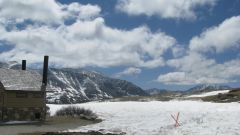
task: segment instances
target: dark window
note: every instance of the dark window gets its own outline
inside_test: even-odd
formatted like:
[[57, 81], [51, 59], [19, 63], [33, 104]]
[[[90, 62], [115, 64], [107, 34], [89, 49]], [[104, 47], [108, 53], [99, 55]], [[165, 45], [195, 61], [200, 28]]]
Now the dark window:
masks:
[[33, 93], [33, 98], [42, 98], [43, 96], [43, 94], [41, 93]]
[[41, 114], [39, 113], [35, 113], [35, 119], [40, 119], [41, 118]]
[[28, 94], [23, 92], [17, 92], [16, 95], [17, 98], [27, 98], [28, 96]]

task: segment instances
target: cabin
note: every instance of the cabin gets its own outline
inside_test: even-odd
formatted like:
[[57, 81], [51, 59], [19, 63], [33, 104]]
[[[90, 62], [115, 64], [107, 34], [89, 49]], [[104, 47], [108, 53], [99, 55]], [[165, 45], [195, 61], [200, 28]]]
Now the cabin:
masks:
[[22, 70], [17, 70], [0, 68], [0, 121], [41, 121], [45, 120], [46, 112], [46, 92], [47, 80], [48, 60], [48, 56], [45, 56], [44, 59], [43, 73], [43, 77], [38, 73], [34, 71], [27, 71], [26, 68], [26, 62], [24, 59], [22, 62]]

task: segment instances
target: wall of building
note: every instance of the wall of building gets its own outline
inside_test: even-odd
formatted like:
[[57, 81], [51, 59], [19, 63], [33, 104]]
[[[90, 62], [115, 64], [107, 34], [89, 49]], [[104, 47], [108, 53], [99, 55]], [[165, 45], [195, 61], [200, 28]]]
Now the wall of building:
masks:
[[6, 91], [4, 98], [4, 105], [8, 107], [24, 107], [44, 107], [45, 105], [44, 101], [43, 92], [39, 91], [38, 92], [22, 91]]
[[[16, 120], [43, 120], [45, 115], [45, 108], [44, 93], [41, 91], [17, 91], [7, 90], [9, 91], [4, 91], [4, 93], [2, 93], [2, 104], [0, 101], [0, 119], [5, 120], [3, 121]], [[1, 97], [0, 99], [1, 101]]]
[[23, 108], [19, 108], [13, 107], [15, 108], [8, 107], [4, 107], [3, 110], [3, 121], [10, 121], [12, 120], [17, 121], [15, 120], [20, 121], [35, 121], [44, 120], [44, 110], [43, 108], [33, 107]]

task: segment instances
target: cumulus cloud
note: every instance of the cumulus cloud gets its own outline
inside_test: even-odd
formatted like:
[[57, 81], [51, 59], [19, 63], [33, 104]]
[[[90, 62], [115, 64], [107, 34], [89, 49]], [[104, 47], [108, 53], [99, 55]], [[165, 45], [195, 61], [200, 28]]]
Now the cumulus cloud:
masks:
[[42, 0], [0, 0], [0, 17], [3, 23], [4, 20], [6, 24], [7, 23], [11, 22], [10, 21], [15, 23], [22, 22], [26, 20], [30, 20], [34, 23], [39, 23], [58, 24], [62, 24], [66, 18], [70, 17], [75, 18], [90, 18], [99, 14], [100, 10], [99, 6], [87, 4], [89, 5], [82, 5], [78, 3], [72, 3], [68, 5], [64, 5], [59, 3], [54, 0], [46, 0], [48, 1]]
[[191, 51], [204, 52], [215, 51], [219, 53], [220, 52], [222, 52], [232, 47], [240, 46], [240, 16], [234, 16], [224, 21], [218, 26], [213, 27], [206, 30], [199, 36], [194, 37], [190, 42], [190, 47], [189, 47]]
[[184, 45], [177, 45], [173, 47], [172, 47], [171, 51], [172, 50], [173, 57], [175, 58], [184, 56], [186, 53], [186, 49], [182, 46]]
[[185, 72], [172, 72], [162, 75], [160, 75], [157, 80], [157, 81], [167, 84], [187, 84], [192, 82], [192, 80], [186, 76]]
[[23, 0], [25, 1], [19, 0], [0, 0], [0, 17], [6, 19], [6, 20], [13, 19], [13, 20], [18, 19], [28, 19], [36, 21], [45, 22], [53, 22], [58, 21], [62, 18], [63, 14], [62, 14], [60, 5], [53, 0], [48, 0], [50, 1], [45, 2], [41, 0], [33, 0], [35, 1], [27, 0]]
[[101, 8], [99, 6], [95, 5], [88, 4], [86, 5], [82, 5], [76, 2], [72, 2], [74, 3], [70, 3], [69, 5], [65, 5], [63, 6], [66, 12], [65, 11], [66, 16], [64, 17], [76, 18], [85, 20], [87, 19], [91, 19], [96, 17], [99, 16], [100, 12], [101, 12]]
[[149, 60], [145, 62], [138, 66], [149, 68], [156, 68], [162, 66], [166, 65], [165, 64], [165, 60], [164, 62], [163, 58], [156, 58], [158, 59]]
[[198, 78], [194, 76], [191, 75], [191, 74], [183, 72], [171, 72], [163, 75], [160, 75], [157, 80], [159, 82], [161, 82], [165, 84], [169, 84], [184, 85], [202, 84], [213, 84], [226, 83], [231, 82], [223, 78], [217, 78], [205, 77], [203, 76]]
[[[179, 49], [179, 46], [174, 46], [172, 49], [175, 58], [167, 61], [166, 65], [175, 69], [174, 71], [164, 74], [158, 75], [157, 81], [162, 83], [169, 84], [178, 84], [184, 85], [193, 84], [216, 83], [224, 83], [235, 82], [239, 80], [240, 74], [240, 68], [239, 70], [240, 63], [240, 59], [237, 57], [233, 59], [219, 63], [217, 63], [215, 59], [207, 57], [208, 52], [215, 52], [219, 53], [229, 51], [227, 50], [231, 48], [235, 48], [240, 46], [240, 16], [234, 16], [223, 21], [220, 25], [210, 28], [206, 30], [198, 36], [192, 38], [189, 44], [189, 48], [185, 50], [184, 55], [178, 57], [177, 53]], [[181, 47], [180, 50], [181, 53]]]
[[116, 8], [120, 11], [124, 12], [130, 15], [142, 15], [151, 16], [155, 15], [160, 17], [163, 18], [184, 19], [195, 19], [197, 16], [195, 12], [195, 9], [202, 6], [208, 6], [212, 7], [216, 4], [217, 0], [153, 0], [149, 1], [145, 0], [119, 0], [118, 4]]
[[[68, 5], [63, 5], [54, 1], [50, 1], [53, 2], [61, 9], [60, 14], [64, 14], [60, 21], [63, 21], [57, 25], [46, 24], [38, 25], [32, 25], [30, 24], [25, 27], [20, 29], [16, 27], [14, 29], [6, 30], [7, 21], [0, 24], [0, 30], [1, 34], [0, 41], [6, 41], [14, 48], [0, 54], [0, 59], [5, 61], [14, 60], [27, 59], [32, 63], [42, 62], [40, 55], [50, 55], [52, 62], [56, 65], [62, 66], [81, 67], [90, 66], [105, 67], [118, 66], [120, 65], [153, 68], [165, 65], [162, 56], [165, 52], [176, 44], [176, 40], [172, 37], [167, 35], [161, 31], [153, 32], [146, 26], [140, 26], [130, 30], [123, 30], [109, 27], [105, 23], [104, 19], [98, 15], [101, 10], [98, 6], [90, 5], [83, 5], [76, 3], [72, 3]], [[46, 19], [34, 18], [30, 12], [29, 17], [25, 18], [21, 14], [19, 15], [12, 16], [15, 20], [20, 19], [29, 19], [35, 22], [42, 21]], [[63, 22], [70, 18], [75, 20], [73, 23], [68, 25]], [[53, 13], [46, 14], [41, 14], [49, 17], [44, 18], [51, 18]], [[33, 9], [32, 13], [36, 12], [31, 3], [29, 9]], [[0, 15], [0, 19], [9, 19]], [[40, 8], [48, 8], [49, 4], [45, 7]], [[1, 10], [5, 10], [3, 6]], [[20, 0], [16, 3], [21, 3]], [[45, 6], [44, 4], [40, 6]]]
[[141, 69], [139, 68], [134, 67], [130, 67], [126, 69], [125, 70], [114, 75], [116, 77], [129, 76], [135, 76], [141, 73]]
[[167, 63], [170, 67], [174, 67], [177, 71], [172, 72], [160, 75], [159, 76], [157, 80], [159, 82], [167, 84], [184, 84], [186, 85], [210, 83], [214, 84], [217, 83], [224, 83], [235, 82], [240, 75], [240, 68], [239, 70], [240, 63], [240, 59], [236, 59], [224, 62], [225, 63], [219, 64], [213, 59], [208, 59], [204, 56], [198, 53], [194, 53], [192, 52], [187, 55], [181, 58], [173, 59], [168, 61]]

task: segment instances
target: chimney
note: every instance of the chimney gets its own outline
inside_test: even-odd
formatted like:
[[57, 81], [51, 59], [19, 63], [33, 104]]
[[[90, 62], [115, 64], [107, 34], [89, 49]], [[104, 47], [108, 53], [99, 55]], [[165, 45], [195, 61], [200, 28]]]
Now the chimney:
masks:
[[26, 70], [26, 60], [22, 60], [22, 70]]
[[45, 86], [47, 86], [47, 81], [48, 67], [48, 62], [49, 56], [44, 56], [44, 60], [43, 69], [43, 77], [42, 84]]

